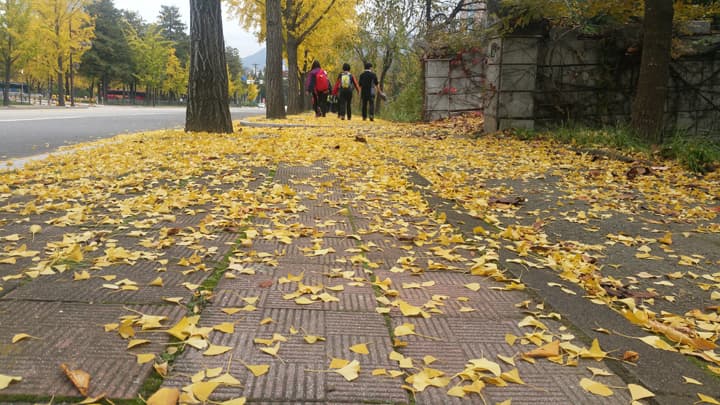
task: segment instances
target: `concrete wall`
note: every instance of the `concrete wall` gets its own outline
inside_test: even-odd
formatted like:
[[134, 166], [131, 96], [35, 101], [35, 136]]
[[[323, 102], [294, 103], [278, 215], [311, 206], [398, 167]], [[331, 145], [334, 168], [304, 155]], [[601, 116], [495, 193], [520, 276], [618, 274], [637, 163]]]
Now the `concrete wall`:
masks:
[[429, 59], [425, 61], [425, 85], [424, 116], [425, 120], [434, 120], [465, 112], [481, 110], [484, 104], [485, 90], [485, 60], [481, 54], [469, 52], [459, 55], [453, 58]]
[[[594, 125], [611, 125], [628, 122], [639, 69], [639, 54], [628, 54], [622, 49], [607, 49], [616, 45], [600, 39], [583, 38], [576, 35], [566, 35], [557, 40], [545, 36], [518, 36], [494, 39], [488, 46], [487, 84], [486, 88], [488, 103], [484, 110], [486, 131], [495, 131], [510, 127], [521, 128], [539, 128], [566, 122], [578, 122]], [[666, 129], [670, 132], [678, 130], [694, 134], [720, 136], [720, 45], [714, 50], [697, 56], [680, 58], [672, 62], [666, 110]], [[701, 40], [720, 42], [716, 35]]]

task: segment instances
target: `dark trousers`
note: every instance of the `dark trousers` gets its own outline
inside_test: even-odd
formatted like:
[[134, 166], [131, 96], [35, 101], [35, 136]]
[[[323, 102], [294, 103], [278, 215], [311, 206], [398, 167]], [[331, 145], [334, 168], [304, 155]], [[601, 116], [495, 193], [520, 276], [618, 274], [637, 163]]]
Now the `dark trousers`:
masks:
[[328, 104], [327, 100], [328, 96], [328, 92], [324, 92], [320, 93], [313, 93], [313, 109], [317, 116], [325, 116], [328, 110]]
[[374, 116], [374, 100], [375, 102], [374, 97], [370, 96], [371, 97], [362, 97], [362, 113], [363, 119], [365, 119], [369, 116], [372, 120]]
[[339, 98], [338, 113], [341, 118], [347, 115], [347, 119], [350, 120], [352, 115], [351, 110], [351, 105], [353, 94], [352, 89], [340, 89], [339, 94]]

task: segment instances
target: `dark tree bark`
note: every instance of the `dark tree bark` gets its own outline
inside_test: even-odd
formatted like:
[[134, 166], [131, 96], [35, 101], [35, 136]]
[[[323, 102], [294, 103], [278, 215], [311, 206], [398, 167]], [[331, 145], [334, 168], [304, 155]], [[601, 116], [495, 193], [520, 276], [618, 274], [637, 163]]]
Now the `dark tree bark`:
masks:
[[280, 0], [266, 0], [266, 47], [267, 51], [266, 56], [266, 118], [279, 119], [286, 117], [282, 84], [282, 57], [283, 43], [281, 19], [281, 4]]
[[57, 59], [58, 66], [57, 79], [58, 91], [57, 102], [56, 106], [65, 106], [65, 94], [66, 96], [65, 87], [65, 80], [63, 72], [64, 67], [63, 60], [62, 56], [58, 56], [58, 61]]
[[313, 32], [336, 3], [336, 0], [331, 0], [325, 8], [323, 12], [314, 20], [310, 22], [308, 13], [300, 13], [303, 1], [286, 0], [285, 7], [281, 9], [281, 21], [284, 22], [287, 35], [287, 39], [285, 43], [288, 60], [288, 113], [295, 114], [302, 112], [303, 108], [303, 84], [298, 64], [298, 49], [312, 32]]
[[220, 133], [232, 133], [233, 129], [229, 107], [228, 84], [220, 0], [190, 0], [190, 13], [191, 55], [187, 105], [185, 131]]
[[302, 100], [304, 91], [300, 73], [298, 69], [298, 52], [299, 44], [294, 35], [288, 33], [287, 38], [288, 74], [288, 113], [293, 114], [300, 114], [303, 110], [303, 104]]
[[673, 0], [645, 0], [645, 11], [643, 27], [643, 38], [641, 62], [636, 94], [632, 108], [632, 126], [639, 135], [652, 142], [657, 143], [661, 141], [664, 121], [663, 117], [669, 77], [669, 68], [672, 36], [673, 6]]
[[[4, 83], [2, 91], [3, 91], [3, 106], [9, 106], [9, 88], [11, 76], [12, 65], [8, 57], [4, 62], [5, 72]], [[8, 41], [11, 42], [10, 38]]]

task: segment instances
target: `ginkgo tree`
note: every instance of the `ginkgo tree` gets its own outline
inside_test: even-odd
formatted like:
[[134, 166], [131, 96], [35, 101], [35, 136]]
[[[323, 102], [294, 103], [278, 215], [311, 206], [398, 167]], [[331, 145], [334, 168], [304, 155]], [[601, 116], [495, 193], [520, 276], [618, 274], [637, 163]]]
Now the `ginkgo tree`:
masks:
[[58, 106], [65, 106], [65, 74], [74, 68], [68, 61], [73, 58], [79, 60], [82, 55], [91, 45], [91, 41], [94, 36], [94, 22], [86, 11], [86, 7], [90, 4], [90, 0], [35, 0], [32, 6], [33, 16], [30, 31], [30, 37], [35, 39], [33, 46], [37, 47], [38, 54], [42, 54], [51, 71], [56, 74], [58, 87]]
[[[163, 83], [167, 72], [169, 55], [171, 54], [172, 46], [171, 42], [163, 38], [160, 27], [156, 25], [150, 25], [143, 36], [139, 34], [131, 27], [127, 27], [126, 35], [131, 49], [136, 68], [135, 76], [139, 82], [146, 86], [146, 94], [152, 95]], [[155, 104], [156, 98], [151, 96], [153, 105]]]
[[27, 46], [29, 42], [24, 34], [27, 30], [30, 23], [30, 2], [27, 0], [2, 0], [0, 3], [0, 60], [4, 73], [3, 100], [3, 105], [9, 105], [9, 84], [13, 76], [13, 71], [14, 65], [22, 59], [26, 58], [29, 50]]
[[175, 48], [169, 48], [168, 53], [165, 71], [165, 76], [161, 88], [163, 91], [168, 93], [173, 99], [177, 100], [181, 95], [186, 93], [189, 76], [189, 72], [187, 67], [183, 66], [179, 58], [175, 54]]
[[[357, 2], [350, 0], [320, 0], [309, 2], [290, 0], [282, 0], [281, 5], [281, 18], [284, 46], [288, 72], [288, 113], [300, 113], [303, 108], [303, 87], [299, 54], [306, 55], [303, 66], [307, 64], [308, 58], [321, 60], [321, 64], [328, 66], [322, 59], [330, 60], [329, 56], [333, 54], [338, 55], [344, 47], [349, 48], [357, 27], [356, 8]], [[248, 29], [258, 29], [258, 40], [264, 40], [266, 36], [265, 23], [266, 17], [264, 0], [228, 0], [228, 7], [238, 18], [242, 26]], [[336, 58], [330, 63], [338, 63], [340, 58]]]

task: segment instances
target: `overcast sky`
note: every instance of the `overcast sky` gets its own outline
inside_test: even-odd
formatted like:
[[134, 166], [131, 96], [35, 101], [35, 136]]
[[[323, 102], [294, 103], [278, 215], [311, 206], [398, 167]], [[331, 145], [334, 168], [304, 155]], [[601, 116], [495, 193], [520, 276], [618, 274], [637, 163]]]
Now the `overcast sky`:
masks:
[[[183, 20], [189, 30], [189, 0], [114, 0], [115, 7], [119, 9], [125, 9], [138, 12], [143, 17], [146, 22], [155, 22], [162, 5], [178, 7]], [[254, 53], [265, 45], [258, 43], [254, 35], [242, 30], [237, 21], [228, 21], [227, 14], [223, 8], [223, 14], [224, 20], [223, 24], [224, 36], [226, 46], [231, 46], [237, 48], [241, 57], [245, 57]]]

